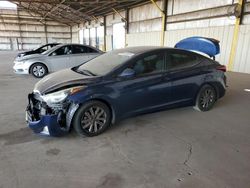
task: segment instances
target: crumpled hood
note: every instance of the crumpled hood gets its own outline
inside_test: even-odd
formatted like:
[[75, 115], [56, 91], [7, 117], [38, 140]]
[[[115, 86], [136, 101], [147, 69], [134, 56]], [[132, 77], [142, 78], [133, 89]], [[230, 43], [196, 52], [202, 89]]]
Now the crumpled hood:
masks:
[[53, 90], [56, 90], [62, 88], [70, 87], [78, 85], [83, 85], [92, 82], [100, 77], [89, 76], [77, 73], [70, 69], [65, 69], [60, 71], [47, 75], [49, 76], [46, 76], [35, 84], [34, 91], [41, 93], [39, 94], [44, 94], [49, 92], [53, 92]]

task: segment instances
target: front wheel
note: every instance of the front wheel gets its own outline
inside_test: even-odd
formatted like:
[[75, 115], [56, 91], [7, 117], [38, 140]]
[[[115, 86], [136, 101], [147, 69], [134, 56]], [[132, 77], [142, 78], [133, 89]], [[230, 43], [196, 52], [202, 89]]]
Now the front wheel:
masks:
[[32, 65], [30, 71], [33, 76], [37, 78], [41, 78], [45, 76], [48, 72], [47, 67], [44, 65], [40, 63], [36, 63]]
[[212, 86], [208, 85], [204, 85], [200, 90], [198, 94], [196, 99], [196, 103], [194, 107], [196, 110], [201, 111], [207, 111], [211, 109], [214, 105], [216, 101], [216, 92], [214, 88]]
[[80, 107], [77, 111], [74, 117], [73, 122], [73, 126], [76, 132], [81, 136], [96, 136], [102, 133], [103, 132], [110, 126], [111, 122], [111, 113], [109, 107], [105, 104], [101, 102], [97, 101], [90, 101]]

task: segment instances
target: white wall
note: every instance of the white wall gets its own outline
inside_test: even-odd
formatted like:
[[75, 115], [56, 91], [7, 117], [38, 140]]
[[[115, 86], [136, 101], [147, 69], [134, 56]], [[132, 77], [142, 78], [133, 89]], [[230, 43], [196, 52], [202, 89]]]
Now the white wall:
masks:
[[[239, 72], [250, 73], [250, 25], [241, 25], [240, 28], [239, 33], [239, 37], [238, 44], [236, 50], [236, 56], [235, 58], [233, 70], [237, 72]], [[250, 79], [249, 82], [250, 84]]]

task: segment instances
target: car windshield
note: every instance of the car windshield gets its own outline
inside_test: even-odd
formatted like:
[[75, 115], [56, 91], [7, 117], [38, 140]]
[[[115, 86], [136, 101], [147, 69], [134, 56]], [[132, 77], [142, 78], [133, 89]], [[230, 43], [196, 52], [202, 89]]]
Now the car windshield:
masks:
[[40, 46], [36, 48], [32, 49], [33, 51], [37, 50], [46, 46], [47, 45], [42, 45], [44, 46]]
[[124, 63], [134, 55], [133, 53], [127, 52], [119, 52], [119, 50], [115, 51], [108, 52], [93, 59], [87, 62], [80, 66], [77, 70], [79, 72], [86, 72], [86, 71], [93, 74], [94, 75], [102, 76], [105, 75], [110, 72], [115, 68], [119, 66]]

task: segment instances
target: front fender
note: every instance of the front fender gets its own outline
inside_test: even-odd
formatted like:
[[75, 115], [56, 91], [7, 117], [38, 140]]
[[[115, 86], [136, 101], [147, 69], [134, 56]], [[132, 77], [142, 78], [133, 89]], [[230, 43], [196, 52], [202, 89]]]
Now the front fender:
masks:
[[[110, 109], [112, 113], [112, 123], [114, 124], [119, 117], [117, 117], [118, 111], [117, 107], [115, 106], [112, 98], [107, 96], [107, 95], [102, 94], [98, 94], [90, 93], [87, 91], [82, 91], [68, 97], [68, 99], [72, 104], [76, 104], [79, 105], [75, 111], [73, 112], [75, 113], [79, 106], [89, 101], [93, 100], [97, 100], [102, 102], [106, 104]], [[72, 116], [72, 120], [73, 118], [74, 113]]]
[[31, 66], [36, 63], [40, 63], [46, 66], [48, 70], [48, 72], [51, 72], [51, 67], [49, 66], [48, 65], [46, 62], [39, 59], [32, 59], [25, 62], [25, 63], [29, 64], [29, 71], [31, 67]]

